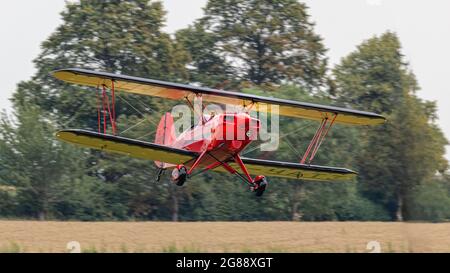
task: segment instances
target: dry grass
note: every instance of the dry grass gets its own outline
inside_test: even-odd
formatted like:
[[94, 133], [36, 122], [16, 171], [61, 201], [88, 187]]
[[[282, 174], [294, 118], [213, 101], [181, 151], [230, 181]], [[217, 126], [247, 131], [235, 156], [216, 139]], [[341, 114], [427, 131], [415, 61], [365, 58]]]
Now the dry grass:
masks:
[[0, 252], [66, 252], [66, 246], [69, 241], [79, 241], [83, 252], [367, 252], [366, 246], [369, 241], [379, 241], [383, 252], [450, 252], [450, 224], [412, 223], [345, 222], [328, 222], [312, 223], [290, 222], [197, 222], [183, 223], [161, 222], [49, 222], [27, 221], [0, 221]]

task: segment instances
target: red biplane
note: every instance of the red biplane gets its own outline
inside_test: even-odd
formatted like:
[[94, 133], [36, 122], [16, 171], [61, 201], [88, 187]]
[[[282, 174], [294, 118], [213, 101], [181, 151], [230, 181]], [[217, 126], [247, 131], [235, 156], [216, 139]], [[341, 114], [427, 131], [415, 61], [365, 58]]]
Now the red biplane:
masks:
[[[348, 169], [311, 165], [314, 157], [333, 124], [364, 125], [375, 125], [385, 123], [385, 117], [374, 113], [342, 108], [266, 97], [236, 92], [231, 92], [129, 76], [71, 68], [52, 72], [55, 77], [66, 82], [95, 87], [101, 100], [98, 110], [98, 132], [76, 129], [61, 130], [56, 133], [57, 138], [77, 145], [154, 161], [159, 169], [158, 180], [164, 170], [172, 169], [171, 179], [177, 186], [182, 186], [195, 170], [199, 173], [209, 170], [232, 173], [247, 183], [257, 196], [261, 196], [268, 185], [266, 176], [270, 176], [303, 180], [328, 181], [350, 180], [356, 176], [356, 172]], [[175, 133], [173, 116], [169, 113], [164, 114], [157, 129], [154, 143], [116, 136], [115, 92], [120, 91], [175, 100], [184, 101], [194, 110], [193, 100], [218, 104], [239, 106], [242, 110], [238, 112], [205, 115], [202, 112], [200, 122], [177, 137]], [[260, 121], [250, 115], [251, 111], [270, 112], [272, 108], [267, 106], [277, 106], [279, 115], [318, 121], [318, 129], [298, 163], [267, 160], [241, 157], [241, 153], [254, 139], [260, 128]], [[210, 131], [209, 137], [194, 138], [186, 137], [195, 135], [197, 131]], [[112, 134], [107, 134], [107, 123], [111, 124]], [[230, 138], [228, 131], [231, 128], [235, 129]]]

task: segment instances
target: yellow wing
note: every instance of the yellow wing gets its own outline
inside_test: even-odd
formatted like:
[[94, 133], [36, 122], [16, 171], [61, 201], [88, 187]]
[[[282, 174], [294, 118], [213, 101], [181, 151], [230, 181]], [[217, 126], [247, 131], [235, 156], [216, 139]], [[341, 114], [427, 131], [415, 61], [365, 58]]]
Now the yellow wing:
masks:
[[272, 112], [272, 105], [277, 105], [279, 114], [283, 116], [316, 120], [321, 120], [326, 117], [333, 118], [337, 113], [336, 123], [352, 125], [373, 125], [385, 123], [385, 119], [383, 116], [373, 113], [355, 110], [296, 101], [265, 97], [243, 93], [226, 91], [180, 84], [116, 74], [71, 68], [69, 69], [64, 69], [53, 72], [55, 77], [66, 82], [89, 86], [99, 86], [104, 85], [110, 88], [113, 80], [115, 89], [136, 94], [146, 95], [178, 100], [186, 98], [193, 100], [196, 94], [202, 94], [203, 101], [246, 107], [251, 105], [252, 110], [263, 112]]
[[[56, 135], [57, 138], [66, 142], [86, 147], [129, 156], [142, 159], [162, 161], [172, 164], [187, 164], [188, 167], [198, 155], [197, 153], [156, 144], [122, 137], [102, 134], [85, 130], [71, 129], [58, 131]], [[346, 169], [309, 165], [294, 163], [245, 158], [242, 159], [251, 175], [263, 175], [277, 177], [306, 180], [335, 181], [350, 180], [357, 176], [355, 172]], [[233, 161], [228, 164], [240, 172], [240, 168]], [[227, 172], [224, 168], [218, 167], [212, 171]]]
[[196, 154], [188, 151], [169, 147], [152, 143], [121, 137], [103, 134], [84, 130], [72, 129], [57, 131], [56, 136], [57, 138], [63, 141], [81, 146], [129, 156], [142, 159], [152, 160], [156, 160], [173, 164], [182, 164], [196, 157]]
[[[351, 170], [340, 168], [310, 165], [295, 163], [266, 160], [247, 158], [242, 158], [242, 159], [250, 174], [255, 175], [261, 175], [302, 180], [325, 181], [350, 181], [357, 177], [357, 173]], [[241, 173], [240, 168], [234, 163], [230, 163], [230, 165]], [[223, 171], [223, 168], [217, 168], [216, 171]]]

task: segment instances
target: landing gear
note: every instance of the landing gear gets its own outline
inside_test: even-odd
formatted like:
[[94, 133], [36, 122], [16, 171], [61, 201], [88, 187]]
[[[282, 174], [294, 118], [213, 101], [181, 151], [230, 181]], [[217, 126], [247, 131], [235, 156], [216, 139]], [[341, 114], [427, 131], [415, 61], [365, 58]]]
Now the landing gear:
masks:
[[155, 182], [159, 182], [161, 178], [162, 174], [163, 175], [165, 171], [166, 170], [162, 168], [158, 168], [157, 176], [156, 177]]
[[173, 182], [174, 183], [178, 186], [182, 186], [185, 182], [187, 178], [187, 170], [185, 166], [183, 165], [178, 165], [173, 169], [171, 177]]
[[265, 176], [259, 175], [260, 176], [256, 176], [254, 180], [253, 185], [251, 188], [252, 191], [254, 191], [256, 196], [258, 197], [262, 196], [268, 185], [267, 178], [266, 180]]

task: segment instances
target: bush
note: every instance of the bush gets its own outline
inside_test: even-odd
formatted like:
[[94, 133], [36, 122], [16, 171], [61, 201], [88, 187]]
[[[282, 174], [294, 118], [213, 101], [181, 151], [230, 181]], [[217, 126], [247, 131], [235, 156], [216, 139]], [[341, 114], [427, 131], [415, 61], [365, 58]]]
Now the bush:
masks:
[[362, 196], [358, 191], [355, 183], [329, 183], [327, 184], [310, 184], [307, 188], [308, 193], [301, 206], [302, 219], [308, 221], [384, 221], [391, 220], [388, 211], [382, 205], [376, 204]]
[[426, 183], [417, 187], [408, 198], [407, 209], [407, 215], [409, 220], [422, 220], [436, 222], [440, 222], [450, 218], [450, 202], [449, 191], [445, 184], [438, 181], [431, 181], [433, 182]]
[[0, 186], [0, 217], [8, 217], [15, 216], [16, 210], [16, 192], [11, 190], [10, 191], [8, 187], [4, 187]]

